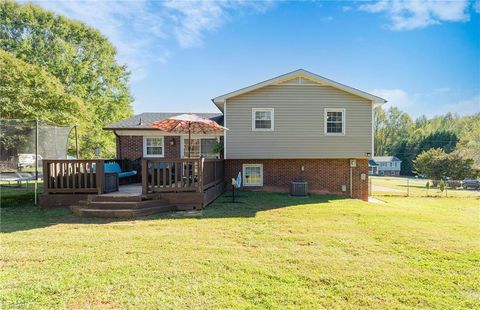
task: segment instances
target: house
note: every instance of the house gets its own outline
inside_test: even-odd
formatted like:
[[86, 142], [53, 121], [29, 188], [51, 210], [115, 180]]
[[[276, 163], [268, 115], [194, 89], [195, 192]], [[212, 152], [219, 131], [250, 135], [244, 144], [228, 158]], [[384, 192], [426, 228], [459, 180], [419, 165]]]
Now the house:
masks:
[[371, 159], [368, 160], [369, 170], [369, 175], [378, 175], [378, 163], [375, 162], [375, 160]]
[[388, 176], [400, 176], [401, 166], [402, 161], [396, 157], [394, 156], [376, 156], [372, 158], [378, 165], [377, 175]]
[[[242, 171], [244, 187], [257, 190], [278, 191], [287, 191], [290, 181], [301, 178], [309, 183], [309, 189], [313, 192], [342, 194], [367, 199], [367, 183], [364, 175], [368, 174], [368, 157], [372, 152], [373, 143], [372, 128], [373, 106], [384, 103], [383, 99], [303, 70], [297, 70], [211, 99], [221, 113], [196, 113], [199, 115], [216, 121], [230, 129], [215, 136], [198, 135], [192, 138], [193, 148], [193, 157], [219, 157], [210, 150], [215, 143], [224, 143], [225, 178], [230, 179]], [[157, 157], [166, 159], [184, 158], [188, 138], [184, 135], [174, 135], [151, 128], [148, 124], [180, 113], [144, 113], [110, 125], [104, 129], [114, 131], [117, 138], [117, 157], [121, 159], [133, 159]]]
[[[219, 113], [195, 113], [226, 127], [226, 130], [213, 134], [198, 134], [189, 136], [185, 134], [166, 132], [152, 127], [151, 124], [182, 113], [143, 113], [104, 127], [115, 134], [117, 157], [111, 165], [112, 160], [43, 160], [43, 169], [45, 177], [44, 192], [39, 204], [44, 206], [78, 204], [74, 212], [89, 216], [127, 216], [152, 213], [163, 210], [188, 210], [202, 208], [221, 194], [230, 180], [242, 172], [244, 189], [287, 192], [291, 181], [305, 180], [311, 193], [338, 194], [368, 200], [368, 187], [369, 159], [373, 151], [373, 112], [375, 107], [387, 102], [381, 98], [301, 69], [218, 96], [212, 99]], [[113, 166], [118, 171], [136, 172], [141, 185], [136, 185], [136, 189], [115, 188], [115, 174], [105, 168]], [[106, 194], [107, 188], [113, 188], [114, 192]], [[128, 162], [138, 163], [135, 169]], [[192, 147], [187, 158], [188, 144]]]

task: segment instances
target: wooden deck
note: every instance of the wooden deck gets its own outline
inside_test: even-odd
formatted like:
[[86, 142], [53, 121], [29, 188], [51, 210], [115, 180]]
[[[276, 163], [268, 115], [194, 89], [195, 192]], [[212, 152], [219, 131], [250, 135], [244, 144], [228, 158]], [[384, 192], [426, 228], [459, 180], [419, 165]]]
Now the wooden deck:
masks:
[[[117, 216], [121, 214], [136, 215], [144, 215], [138, 210], [143, 206], [155, 207], [159, 210], [189, 210], [200, 209], [206, 206], [225, 191], [224, 168], [224, 160], [204, 159], [177, 159], [173, 160], [159, 159], [141, 159], [141, 183], [124, 185], [119, 186], [119, 190], [115, 192], [105, 193], [105, 182], [103, 168], [105, 160], [43, 160], [44, 192], [40, 199], [40, 207], [45, 208], [72, 206], [77, 214], [97, 214]], [[121, 202], [133, 202], [137, 204], [130, 204], [129, 212], [125, 211], [125, 205]], [[113, 211], [109, 212], [100, 211], [100, 209]], [[167, 205], [169, 208], [159, 208]], [[82, 208], [78, 208], [80, 204]]]

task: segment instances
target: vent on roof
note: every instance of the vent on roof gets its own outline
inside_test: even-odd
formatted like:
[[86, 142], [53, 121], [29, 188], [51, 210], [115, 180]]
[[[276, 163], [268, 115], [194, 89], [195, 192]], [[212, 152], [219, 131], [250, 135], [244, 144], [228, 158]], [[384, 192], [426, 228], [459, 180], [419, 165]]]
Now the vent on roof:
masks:
[[138, 125], [143, 125], [142, 120], [141, 116], [140, 118], [139, 116], [139, 121]]

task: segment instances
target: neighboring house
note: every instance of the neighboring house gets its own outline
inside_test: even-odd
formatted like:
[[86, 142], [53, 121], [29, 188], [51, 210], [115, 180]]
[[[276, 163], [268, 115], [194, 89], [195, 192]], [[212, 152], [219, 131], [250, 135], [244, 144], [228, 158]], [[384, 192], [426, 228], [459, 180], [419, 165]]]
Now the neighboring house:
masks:
[[[287, 191], [290, 181], [297, 179], [308, 181], [311, 192], [351, 195], [364, 200], [368, 198], [368, 159], [373, 149], [372, 119], [374, 106], [387, 102], [381, 98], [303, 70], [298, 70], [217, 97], [212, 100], [222, 114], [195, 113], [201, 116], [209, 118], [228, 128], [224, 133], [213, 136], [198, 135], [192, 138], [195, 150], [191, 153], [198, 157], [214, 157], [218, 155], [211, 152], [211, 148], [217, 141], [224, 144], [225, 176], [227, 180], [242, 172], [243, 184], [246, 188], [262, 190]], [[139, 159], [143, 157], [184, 158], [188, 138], [184, 135], [174, 135], [150, 128], [148, 124], [181, 113], [144, 113], [110, 125], [104, 129], [114, 131], [117, 137], [117, 158]]]
[[392, 176], [400, 176], [401, 164], [401, 160], [394, 156], [376, 156], [372, 158], [378, 165], [378, 170], [377, 175]]
[[369, 175], [378, 175], [378, 163], [375, 162], [375, 160], [371, 159], [368, 160], [369, 170]]

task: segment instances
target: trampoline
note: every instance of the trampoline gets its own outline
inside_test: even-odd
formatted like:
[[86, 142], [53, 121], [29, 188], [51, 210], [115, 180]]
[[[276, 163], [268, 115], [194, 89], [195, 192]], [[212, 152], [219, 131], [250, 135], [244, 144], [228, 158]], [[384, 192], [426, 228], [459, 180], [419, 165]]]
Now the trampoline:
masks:
[[[28, 191], [30, 181], [35, 184], [35, 204], [37, 204], [37, 182], [42, 179], [42, 159], [67, 159], [68, 153], [68, 142], [69, 136], [73, 128], [75, 128], [75, 141], [78, 141], [76, 126], [60, 126], [36, 120], [8, 119], [0, 119], [0, 186], [12, 186], [11, 182], [22, 188], [22, 183], [26, 183]], [[76, 156], [78, 156], [78, 143], [75, 143], [74, 148]]]

